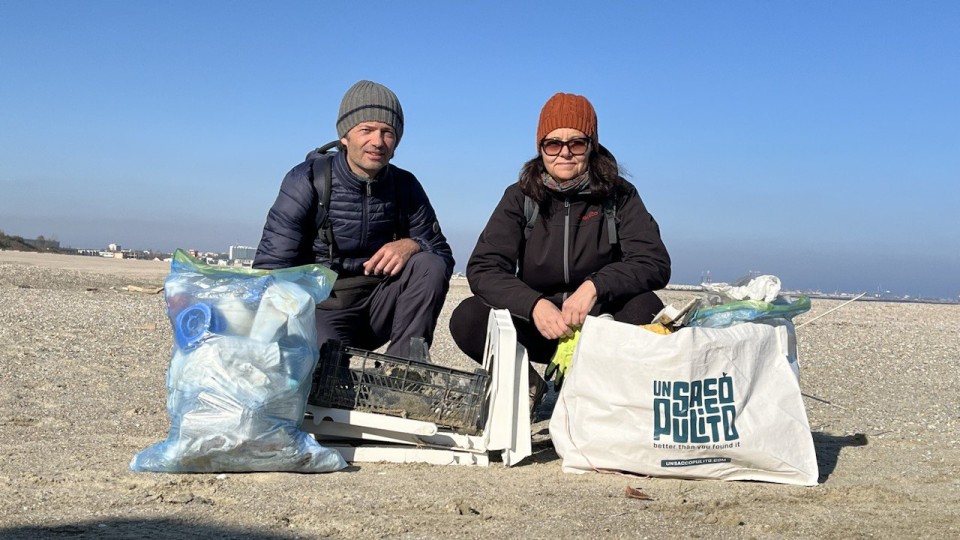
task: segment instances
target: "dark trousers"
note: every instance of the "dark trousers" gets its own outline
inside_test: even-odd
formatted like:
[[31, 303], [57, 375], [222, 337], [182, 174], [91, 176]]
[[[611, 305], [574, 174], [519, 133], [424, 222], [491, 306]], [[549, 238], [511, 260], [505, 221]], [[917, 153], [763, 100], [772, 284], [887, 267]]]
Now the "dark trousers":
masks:
[[421, 252], [412, 256], [400, 274], [380, 282], [366, 300], [349, 308], [332, 310], [317, 308], [316, 313], [317, 338], [320, 345], [329, 339], [336, 339], [349, 346], [367, 350], [375, 350], [390, 341], [386, 354], [407, 358], [410, 356], [410, 338], [423, 337], [428, 344], [432, 343], [436, 323], [449, 287], [449, 278], [445, 261], [438, 255]]
[[[466, 299], [457, 306], [451, 316], [449, 327], [452, 337], [460, 349], [468, 356], [478, 363], [482, 362], [489, 313], [491, 309], [478, 297], [474, 296]], [[613, 314], [614, 320], [631, 324], [648, 324], [663, 307], [663, 303], [655, 293], [648, 291], [623, 302], [595, 306], [590, 315], [605, 313]], [[558, 340], [548, 340], [541, 335], [532, 320], [529, 321], [513, 316], [512, 321], [516, 329], [518, 340], [527, 350], [530, 362], [545, 363], [550, 361], [557, 348]]]

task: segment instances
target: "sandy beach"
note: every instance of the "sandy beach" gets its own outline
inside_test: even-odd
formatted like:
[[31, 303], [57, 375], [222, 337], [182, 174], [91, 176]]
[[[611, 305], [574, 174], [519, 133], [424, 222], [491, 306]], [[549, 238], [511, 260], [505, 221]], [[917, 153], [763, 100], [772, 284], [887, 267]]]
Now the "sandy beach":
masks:
[[[280, 473], [168, 475], [128, 471], [131, 456], [167, 435], [165, 376], [173, 341], [161, 294], [148, 292], [162, 286], [168, 263], [10, 252], [0, 252], [0, 538], [179, 538], [184, 536], [218, 538], [442, 538], [446, 537], [519, 538], [627, 537], [637, 538], [960, 538], [960, 305], [856, 302], [798, 329], [801, 385], [818, 457], [820, 485], [801, 487], [751, 482], [690, 481], [595, 474], [565, 474], [546, 436], [546, 421], [533, 426], [539, 441], [530, 460], [510, 469], [494, 462], [489, 467], [359, 464], [337, 473], [315, 475]], [[470, 293], [465, 280], [453, 280], [431, 354], [436, 363], [472, 370], [472, 363], [453, 345], [446, 326], [451, 309]], [[799, 324], [840, 304], [837, 300], [814, 300], [812, 310], [796, 319]], [[648, 502], [623, 496], [628, 485], [651, 496]], [[664, 292], [666, 302], [680, 303], [692, 293]]]

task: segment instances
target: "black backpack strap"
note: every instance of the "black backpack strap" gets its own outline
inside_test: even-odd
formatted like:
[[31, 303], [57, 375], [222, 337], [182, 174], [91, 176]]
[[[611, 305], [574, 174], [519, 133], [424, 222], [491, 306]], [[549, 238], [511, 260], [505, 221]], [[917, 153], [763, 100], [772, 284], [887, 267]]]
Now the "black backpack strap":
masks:
[[309, 152], [305, 158], [305, 160], [309, 160], [329, 154], [331, 150], [337, 147], [340, 141], [336, 140], [328, 143]]
[[525, 221], [524, 236], [524, 240], [529, 239], [535, 224], [538, 218], [540, 209], [538, 204], [533, 199], [527, 195], [524, 195], [524, 217]]
[[335, 251], [335, 245], [331, 223], [329, 217], [329, 209], [331, 193], [332, 177], [332, 157], [314, 159], [312, 166], [313, 185], [320, 199], [320, 205], [317, 212], [322, 215], [318, 228], [318, 236], [328, 247], [328, 255], [331, 263], [333, 262]]
[[608, 198], [603, 201], [603, 210], [607, 223], [609, 242], [612, 246], [618, 244], [618, 239], [616, 223], [616, 200], [611, 197]]
[[313, 186], [320, 200], [318, 211], [318, 219], [317, 232], [318, 236], [328, 247], [328, 254], [331, 265], [335, 257], [336, 249], [332, 226], [329, 217], [329, 210], [332, 187], [332, 165], [333, 157], [328, 152], [337, 145], [337, 140], [316, 149], [308, 154], [308, 159], [312, 157], [311, 172]]

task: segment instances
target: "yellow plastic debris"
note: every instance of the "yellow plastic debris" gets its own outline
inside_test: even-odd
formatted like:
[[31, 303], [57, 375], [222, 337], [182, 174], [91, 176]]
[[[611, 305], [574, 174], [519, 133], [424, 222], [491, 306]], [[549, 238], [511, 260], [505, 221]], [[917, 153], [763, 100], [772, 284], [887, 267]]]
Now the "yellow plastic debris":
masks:
[[668, 335], [673, 332], [668, 328], [662, 324], [658, 323], [650, 323], [652, 324], [640, 325], [640, 328], [662, 335]]

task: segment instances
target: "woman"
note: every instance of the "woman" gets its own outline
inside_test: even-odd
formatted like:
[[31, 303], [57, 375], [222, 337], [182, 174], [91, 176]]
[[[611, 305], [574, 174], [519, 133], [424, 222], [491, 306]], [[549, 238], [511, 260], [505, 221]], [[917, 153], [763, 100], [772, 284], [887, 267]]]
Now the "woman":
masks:
[[[458, 346], [475, 361], [481, 362], [490, 308], [510, 310], [520, 343], [526, 347], [531, 362], [549, 363], [561, 337], [570, 335], [584, 322], [586, 315], [611, 314], [615, 320], [635, 324], [647, 324], [664, 305], [653, 291], [663, 288], [670, 278], [670, 258], [662, 242], [657, 223], [647, 211], [634, 186], [622, 178], [615, 157], [598, 142], [596, 112], [584, 96], [559, 93], [550, 98], [541, 111], [537, 133], [538, 155], [523, 166], [518, 182], [508, 187], [480, 236], [466, 268], [473, 296], [463, 301], [452, 314], [449, 330]], [[531, 395], [539, 400], [546, 385], [531, 369]], [[527, 231], [531, 206], [539, 208], [532, 229]]]

